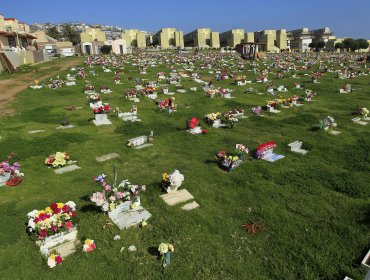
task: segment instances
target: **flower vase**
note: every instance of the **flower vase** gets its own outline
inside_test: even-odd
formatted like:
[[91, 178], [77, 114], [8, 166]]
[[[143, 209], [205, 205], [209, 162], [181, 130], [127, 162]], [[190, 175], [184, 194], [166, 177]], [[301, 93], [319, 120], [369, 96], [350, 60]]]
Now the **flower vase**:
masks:
[[165, 267], [169, 265], [170, 265], [170, 258], [171, 254], [172, 253], [168, 252], [164, 254], [163, 259], [163, 266]]

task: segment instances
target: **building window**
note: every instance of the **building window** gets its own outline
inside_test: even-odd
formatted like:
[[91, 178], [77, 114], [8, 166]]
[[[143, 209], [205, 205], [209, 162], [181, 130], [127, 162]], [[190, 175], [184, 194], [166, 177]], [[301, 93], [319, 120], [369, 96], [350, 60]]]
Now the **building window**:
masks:
[[15, 49], [16, 45], [16, 41], [14, 37], [8, 37], [8, 43], [9, 47], [14, 47]]
[[26, 38], [22, 38], [21, 40], [21, 44], [23, 48], [27, 48], [28, 47], [28, 43]]

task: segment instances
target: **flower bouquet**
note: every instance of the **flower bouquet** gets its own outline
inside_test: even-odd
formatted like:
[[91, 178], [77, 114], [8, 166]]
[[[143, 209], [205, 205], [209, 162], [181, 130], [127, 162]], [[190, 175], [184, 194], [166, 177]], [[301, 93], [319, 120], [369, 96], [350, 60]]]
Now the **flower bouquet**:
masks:
[[246, 76], [242, 75], [238, 75], [233, 78], [236, 85], [241, 86], [245, 85], [246, 83]]
[[260, 106], [256, 106], [258, 107], [254, 107], [251, 109], [252, 113], [256, 115], [257, 116], [261, 116], [262, 111], [262, 107]]
[[267, 101], [267, 105], [266, 106], [269, 112], [281, 112], [277, 110], [280, 109], [281, 105], [280, 100], [278, 99], [273, 100]]
[[226, 113], [225, 112], [225, 117], [232, 117], [236, 118], [239, 117], [243, 117], [244, 115], [244, 109], [240, 108], [236, 108], [232, 110], [231, 110]]
[[100, 87], [100, 92], [106, 94], [114, 92], [111, 90], [112, 89], [106, 86], [102, 86], [104, 87]]
[[232, 129], [234, 127], [235, 123], [239, 122], [238, 121], [238, 118], [234, 117], [233, 117], [230, 115], [226, 115], [226, 119], [229, 124], [230, 124], [230, 128]]
[[43, 240], [51, 236], [56, 235], [60, 233], [67, 232], [71, 231], [76, 225], [76, 204], [71, 201], [64, 203], [53, 203], [48, 207], [42, 210], [34, 210], [28, 213], [27, 216], [29, 220], [28, 223], [28, 230], [31, 234], [35, 236], [37, 240]]
[[363, 107], [364, 108], [357, 107], [355, 111], [352, 113], [355, 115], [361, 115], [365, 120], [368, 117], [369, 111], [367, 108]]
[[68, 158], [69, 160], [69, 155], [65, 152], [58, 152], [56, 153], [51, 155], [47, 158], [45, 160], [45, 164], [54, 168], [59, 167], [65, 166], [67, 163]]
[[170, 174], [164, 173], [162, 175], [162, 185], [165, 190], [169, 193], [170, 192], [175, 191], [181, 186], [183, 181], [184, 181], [184, 176], [177, 170], [174, 171], [174, 172]]
[[64, 81], [57, 79], [56, 80], [50, 79], [48, 86], [49, 88], [53, 89], [60, 88], [64, 82]]
[[207, 89], [206, 92], [206, 96], [211, 98], [215, 97], [215, 96], [217, 92], [217, 90], [213, 89]]
[[187, 121], [186, 124], [188, 131], [192, 134], [203, 134], [207, 133], [207, 130], [203, 129], [199, 126], [199, 119], [194, 117]]
[[30, 86], [30, 88], [35, 89], [41, 89], [42, 87], [42, 85], [39, 85], [39, 80], [34, 80], [34, 85], [32, 86]]
[[251, 93], [255, 92], [254, 88], [253, 87], [249, 87], [248, 89], [247, 87], [246, 93]]
[[[40, 247], [41, 254], [46, 256], [55, 251], [64, 257], [73, 252], [74, 251], [70, 249], [75, 247], [77, 239], [77, 228], [76, 205], [74, 202], [70, 201], [65, 203], [54, 203], [42, 210], [33, 210], [27, 214], [28, 219], [28, 225], [27, 230], [31, 237], [36, 240], [36, 244]], [[63, 248], [69, 248], [66, 250]]]
[[126, 180], [122, 181], [120, 185], [116, 188], [114, 183], [113, 186], [106, 182], [106, 177], [105, 173], [100, 175], [93, 179], [98, 185], [101, 189], [101, 191], [93, 193], [90, 199], [96, 206], [100, 207], [102, 211], [106, 213], [114, 211], [119, 205], [125, 202], [129, 202], [128, 204], [131, 209], [140, 206], [140, 192], [146, 189], [145, 185], [134, 185]]
[[304, 100], [309, 102], [312, 101], [313, 101], [313, 100], [316, 95], [316, 93], [311, 90], [307, 90], [306, 89], [305, 94]]
[[94, 114], [108, 114], [110, 112], [111, 108], [109, 105], [109, 103], [103, 103], [100, 101], [95, 104], [94, 105], [92, 108]]
[[221, 88], [220, 90], [219, 88], [219, 93], [221, 97], [226, 98], [231, 98], [231, 93], [232, 95], [233, 90], [225, 88]]
[[15, 186], [22, 182], [24, 175], [24, 174], [20, 172], [20, 164], [17, 162], [12, 163], [14, 164], [9, 163], [9, 161], [15, 154], [16, 153], [12, 153], [11, 155], [7, 157], [8, 159], [7, 161], [1, 162], [0, 163], [0, 186], [6, 185], [9, 186]]
[[272, 141], [261, 144], [257, 148], [255, 154], [256, 159], [262, 159], [271, 162], [284, 158], [285, 156], [274, 153], [273, 150], [276, 146], [276, 142]]
[[94, 241], [95, 240], [87, 239], [86, 239], [83, 246], [83, 251], [87, 253], [88, 253], [96, 249], [96, 245]]
[[54, 268], [57, 265], [61, 264], [63, 262], [63, 258], [58, 254], [57, 255], [55, 254], [51, 254], [48, 259], [47, 262], [47, 263], [50, 268]]
[[95, 87], [93, 85], [89, 84], [88, 84], [86, 85], [85, 85], [84, 89], [84, 93], [89, 94], [95, 93]]
[[145, 88], [141, 90], [141, 94], [144, 95], [153, 94], [156, 90], [156, 88], [151, 86], [149, 86], [145, 87]]
[[244, 75], [237, 75], [233, 78], [235, 82], [240, 81], [245, 81], [246, 80], [246, 76]]
[[158, 248], [158, 252], [159, 252], [161, 256], [162, 266], [165, 267], [169, 265], [170, 263], [170, 259], [171, 253], [175, 252], [174, 251], [174, 247], [172, 244], [166, 243], [161, 243]]
[[134, 89], [129, 89], [125, 91], [124, 94], [125, 98], [129, 99], [133, 99], [137, 97], [137, 91]]
[[332, 130], [337, 127], [337, 123], [335, 121], [333, 117], [329, 116], [327, 116], [327, 117], [321, 120], [320, 119], [319, 125], [320, 129], [325, 131]]
[[171, 113], [177, 110], [177, 104], [175, 102], [175, 97], [171, 97], [171, 98], [164, 101], [161, 101], [157, 103], [160, 110], [167, 110], [168, 113]]
[[92, 104], [90, 103], [94, 104], [99, 101], [100, 101], [100, 97], [99, 94], [90, 94], [92, 95], [88, 95], [87, 98], [89, 104]]
[[220, 125], [221, 123], [221, 119], [222, 115], [221, 112], [217, 112], [215, 113], [211, 113], [207, 114], [204, 118], [205, 122], [211, 127], [215, 127], [215, 125]]
[[241, 144], [236, 144], [236, 149], [234, 153], [228, 154], [223, 150], [221, 150], [216, 153], [216, 157], [219, 161], [219, 164], [221, 168], [229, 172], [233, 169], [241, 165], [243, 161], [244, 155], [244, 154], [248, 154], [249, 151], [248, 148]]
[[116, 84], [120, 84], [121, 82], [121, 78], [119, 76], [115, 76], [114, 79], [114, 83]]
[[225, 72], [221, 74], [221, 80], [225, 80], [229, 79], [229, 76], [227, 72]]

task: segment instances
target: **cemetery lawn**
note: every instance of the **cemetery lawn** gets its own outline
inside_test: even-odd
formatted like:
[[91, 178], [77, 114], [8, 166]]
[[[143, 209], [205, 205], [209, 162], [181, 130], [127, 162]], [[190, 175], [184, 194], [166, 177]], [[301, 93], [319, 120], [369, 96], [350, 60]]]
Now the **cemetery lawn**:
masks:
[[[205, 79], [213, 80], [215, 85], [234, 89], [235, 99], [207, 98], [199, 85], [189, 79], [182, 79], [187, 93], [176, 93], [177, 112], [170, 114], [158, 111], [153, 101], [141, 96], [137, 111], [142, 123], [124, 122], [111, 114], [112, 125], [95, 127], [90, 120], [93, 116], [83, 92], [84, 80], [77, 78], [77, 86], [36, 90], [26, 89], [18, 94], [12, 105], [16, 113], [13, 117], [5, 116], [0, 118], [0, 161], [5, 160], [10, 151], [15, 153], [25, 175], [24, 181], [16, 187], [0, 187], [0, 279], [342, 279], [347, 275], [354, 279], [364, 279], [366, 271], [358, 265], [369, 249], [370, 231], [369, 181], [370, 159], [370, 125], [362, 126], [350, 122], [356, 105], [370, 108], [369, 91], [370, 76], [362, 76], [349, 81], [336, 79], [333, 73], [328, 73], [321, 78], [319, 84], [312, 84], [309, 76], [302, 75], [299, 81], [318, 93], [315, 101], [274, 114], [264, 111], [265, 118], [252, 116], [249, 109], [259, 105], [263, 106], [272, 96], [243, 93], [250, 85], [260, 92], [265, 92], [265, 85], [256, 83], [241, 87], [233, 86], [231, 80], [214, 81], [214, 75], [204, 71], [197, 71]], [[78, 226], [78, 237], [82, 242], [87, 238], [95, 240], [98, 249], [87, 255], [79, 249], [56, 268], [49, 269], [37, 248], [26, 232], [27, 213], [34, 209], [42, 209], [54, 202], [66, 202], [72, 200], [77, 204]], [[107, 217], [89, 201], [89, 196], [98, 189], [92, 178], [104, 172], [112, 182], [112, 166], [117, 168], [119, 180], [128, 178], [132, 183], [148, 185], [141, 197], [142, 204], [152, 215], [146, 227], [120, 231], [115, 225], [106, 225]], [[123, 90], [134, 87], [134, 81], [126, 79], [140, 77], [156, 81], [156, 74], [161, 71], [169, 72], [169, 68], [164, 65], [148, 69], [146, 75], [140, 75], [137, 69], [127, 63], [122, 77], [122, 85], [113, 85], [113, 73], [104, 73], [100, 66], [94, 66], [97, 77], [87, 76], [97, 89], [101, 86], [110, 86], [115, 93], [100, 96], [103, 100], [127, 113], [134, 103], [123, 97]], [[219, 150], [233, 151], [236, 143], [241, 143], [253, 150], [260, 144], [269, 141], [277, 141], [276, 152], [287, 157], [273, 163], [257, 159], [245, 160], [240, 167], [229, 173], [219, 170], [214, 154]], [[194, 197], [200, 208], [190, 211], [181, 210], [181, 205], [167, 206], [159, 196], [163, 193], [160, 186], [161, 174], [178, 169], [186, 177], [183, 185]], [[218, 111], [225, 112], [235, 108], [243, 108], [248, 119], [242, 119], [231, 129], [208, 129], [202, 119], [205, 114]], [[45, 158], [58, 151], [67, 151], [82, 169], [58, 175], [44, 165]], [[154, 130], [154, 146], [136, 151], [125, 146], [128, 139], [147, 134]], [[170, 266], [163, 271], [156, 252], [161, 242], [173, 243], [175, 247]], [[320, 119], [333, 115], [342, 134], [335, 136], [315, 129]], [[185, 121], [196, 116], [209, 132], [204, 135], [192, 135], [184, 129]], [[281, 96], [303, 95], [303, 90], [291, 89], [295, 79], [275, 80], [276, 85], [285, 85], [289, 91]], [[303, 141], [303, 148], [310, 152], [304, 156], [290, 152], [287, 144], [297, 140]], [[253, 236], [241, 227], [245, 223], [258, 222], [265, 229]], [[349, 95], [339, 94], [338, 89], [348, 82], [358, 90]], [[94, 158], [115, 152], [121, 157], [100, 163]], [[64, 130], [55, 130], [66, 118], [76, 127]], [[75, 106], [83, 109], [67, 111], [64, 106]], [[254, 80], [254, 73], [246, 71], [247, 79]], [[137, 246], [137, 252], [128, 252], [129, 245]], [[32, 130], [46, 130], [36, 134], [28, 134]], [[121, 240], [114, 242], [113, 237], [119, 233]], [[64, 78], [69, 71], [63, 71], [58, 74]], [[189, 91], [194, 85], [198, 88], [197, 92]], [[162, 100], [168, 97], [158, 94]]]

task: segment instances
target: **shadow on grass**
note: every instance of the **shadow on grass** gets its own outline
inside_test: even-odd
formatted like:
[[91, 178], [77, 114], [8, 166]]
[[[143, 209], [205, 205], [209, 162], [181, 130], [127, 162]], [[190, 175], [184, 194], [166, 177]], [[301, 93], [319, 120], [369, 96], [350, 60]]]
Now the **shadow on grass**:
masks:
[[88, 204], [90, 205], [85, 205], [81, 207], [80, 211], [86, 213], [86, 212], [90, 212], [101, 213], [102, 212], [100, 208], [95, 206], [96, 205]]
[[307, 130], [314, 132], [318, 131], [321, 129], [319, 128], [321, 127], [315, 126], [310, 128]]
[[159, 254], [158, 249], [157, 247], [151, 246], [153, 247], [149, 247], [147, 250], [150, 255], [157, 258], [159, 260], [161, 258]]
[[212, 159], [206, 159], [208, 160], [204, 160], [203, 163], [208, 164], [208, 165], [211, 164], [213, 165], [218, 164], [219, 160], [215, 159], [210, 160]]
[[80, 197], [80, 201], [81, 200], [85, 201], [90, 202], [90, 196], [89, 195], [85, 195], [85, 196]]

